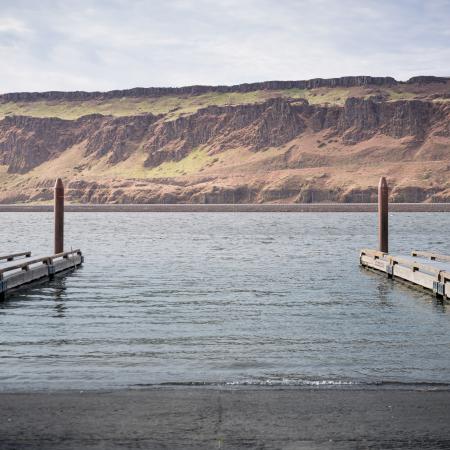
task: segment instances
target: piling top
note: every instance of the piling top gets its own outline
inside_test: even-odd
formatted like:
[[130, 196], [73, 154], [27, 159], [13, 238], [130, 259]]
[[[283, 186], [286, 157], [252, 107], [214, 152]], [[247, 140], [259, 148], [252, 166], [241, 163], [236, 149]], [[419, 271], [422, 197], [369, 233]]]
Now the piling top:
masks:
[[379, 181], [379, 186], [378, 184], [379, 189], [388, 189], [388, 185], [385, 177], [383, 176], [382, 176]]
[[64, 188], [64, 186], [61, 178], [58, 178], [55, 183], [55, 184], [54, 188], [59, 190], [63, 190]]

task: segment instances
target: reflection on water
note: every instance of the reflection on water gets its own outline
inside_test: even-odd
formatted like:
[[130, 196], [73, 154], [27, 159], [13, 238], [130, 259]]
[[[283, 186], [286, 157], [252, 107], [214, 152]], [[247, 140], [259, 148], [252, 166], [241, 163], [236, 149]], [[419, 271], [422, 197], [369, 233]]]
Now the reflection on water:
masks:
[[[0, 304], [0, 389], [114, 387], [162, 383], [211, 382], [315, 385], [387, 382], [415, 383], [419, 382], [450, 383], [450, 315], [446, 306], [429, 295], [358, 267], [358, 249], [376, 245], [376, 215], [368, 213], [310, 213], [306, 214], [238, 213], [68, 213], [67, 218], [67, 244], [83, 249], [86, 259], [85, 267], [70, 274], [16, 293]], [[447, 214], [392, 214], [391, 248], [394, 253], [405, 253], [413, 248], [449, 250], [439, 238], [450, 230]], [[3, 244], [2, 253], [29, 248], [32, 241], [34, 253], [45, 253], [51, 244], [52, 215], [44, 213], [1, 213], [0, 240]], [[11, 229], [18, 230], [14, 237], [7, 232]], [[408, 226], [413, 220], [416, 225], [413, 230]]]
[[[378, 297], [380, 304], [384, 305], [385, 306], [391, 306], [390, 302], [389, 301], [389, 295], [388, 295], [391, 289], [391, 285], [390, 285], [392, 281], [390, 280], [386, 277], [382, 275], [374, 274], [379, 278], [377, 282], [377, 288]], [[365, 270], [363, 269], [361, 268], [361, 270]]]
[[52, 291], [49, 293], [53, 296], [55, 304], [54, 307], [55, 313], [54, 317], [64, 318], [67, 307], [64, 301], [65, 297], [66, 285], [66, 274], [55, 277], [52, 283]]

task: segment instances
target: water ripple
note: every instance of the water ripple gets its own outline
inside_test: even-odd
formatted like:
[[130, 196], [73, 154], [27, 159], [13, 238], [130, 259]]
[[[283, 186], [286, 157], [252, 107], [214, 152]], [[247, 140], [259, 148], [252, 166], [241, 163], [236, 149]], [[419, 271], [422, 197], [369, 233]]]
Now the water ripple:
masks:
[[[68, 213], [66, 243], [84, 250], [86, 262], [83, 268], [53, 281], [18, 292], [0, 305], [0, 389], [38, 389], [120, 387], [133, 385], [188, 384], [338, 386], [369, 384], [410, 383], [441, 386], [450, 383], [450, 316], [448, 307], [425, 294], [358, 268], [358, 249], [376, 246], [376, 215], [368, 213], [253, 214], [219, 213], [198, 214], [144, 213]], [[450, 246], [441, 237], [450, 233], [450, 222], [445, 214], [392, 214], [392, 252], [407, 253], [414, 247], [450, 253]], [[44, 213], [1, 213], [3, 253], [28, 249], [32, 241], [34, 254], [47, 253], [51, 245], [52, 215]]]

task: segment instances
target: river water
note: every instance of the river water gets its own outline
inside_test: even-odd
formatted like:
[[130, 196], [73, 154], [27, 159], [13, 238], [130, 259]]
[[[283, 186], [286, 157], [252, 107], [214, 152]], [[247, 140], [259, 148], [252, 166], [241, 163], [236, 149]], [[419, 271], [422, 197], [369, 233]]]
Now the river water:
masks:
[[[113, 388], [171, 383], [324, 385], [450, 383], [450, 309], [427, 294], [359, 268], [357, 256], [361, 247], [376, 247], [376, 213], [67, 213], [66, 218], [66, 247], [82, 248], [86, 260], [82, 268], [57, 279], [10, 295], [0, 306], [0, 390], [75, 389]], [[391, 215], [391, 253], [406, 254], [414, 248], [450, 253], [450, 215], [443, 213], [398, 213]], [[52, 253], [52, 215], [47, 213], [0, 213], [1, 254], [31, 249], [35, 254]]]

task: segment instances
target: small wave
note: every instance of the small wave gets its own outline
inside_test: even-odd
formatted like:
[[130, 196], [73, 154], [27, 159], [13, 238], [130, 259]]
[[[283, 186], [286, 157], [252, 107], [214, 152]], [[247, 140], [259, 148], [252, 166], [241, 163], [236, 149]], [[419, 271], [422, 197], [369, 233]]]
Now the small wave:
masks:
[[292, 380], [288, 379], [276, 380], [255, 380], [249, 379], [247, 380], [217, 381], [178, 381], [155, 383], [144, 383], [134, 384], [133, 386], [143, 387], [148, 386], [219, 386], [217, 387], [224, 386], [348, 386], [363, 385], [368, 383], [354, 381], [332, 380]]
[[258, 386], [292, 386], [316, 387], [324, 386], [322, 387], [331, 386], [354, 386], [367, 384], [365, 381], [356, 379], [346, 378], [341, 378], [311, 377], [301, 375], [289, 374], [269, 374], [264, 376], [250, 377], [229, 381], [224, 384], [229, 385]]
[[283, 380], [244, 380], [222, 381], [172, 381], [157, 383], [143, 383], [135, 384], [132, 386], [138, 386], [142, 387], [147, 386], [348, 386], [366, 384], [368, 384], [363, 382], [331, 380], [294, 380], [285, 379]]
[[282, 378], [280, 379], [255, 379], [232, 381], [224, 383], [225, 385], [262, 386], [350, 386], [362, 384], [366, 384], [358, 381], [334, 380], [328, 380], [324, 379], [320, 380], [298, 379]]
[[280, 378], [261, 378], [223, 381], [171, 381], [159, 383], [145, 383], [132, 385], [136, 387], [178, 386], [193, 387], [199, 387], [203, 386], [208, 387], [224, 387], [228, 386], [243, 387], [281, 387], [330, 388], [334, 387], [339, 388], [384, 388], [401, 389], [450, 390], [450, 383], [442, 382], [425, 382], [380, 380], [378, 381], [347, 380], [333, 379], [317, 379], [295, 378], [284, 377]]
[[314, 387], [351, 387], [372, 388], [413, 389], [437, 389], [450, 390], [450, 383], [430, 382], [419, 382], [391, 381], [387, 380], [375, 381], [346, 380], [324, 379], [293, 379], [285, 378], [278, 380], [271, 379], [261, 380], [247, 380], [226, 382], [225, 385], [246, 386], [271, 386]]

